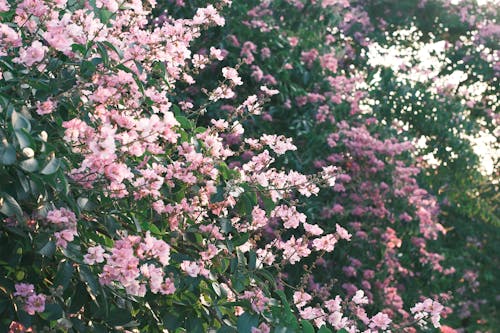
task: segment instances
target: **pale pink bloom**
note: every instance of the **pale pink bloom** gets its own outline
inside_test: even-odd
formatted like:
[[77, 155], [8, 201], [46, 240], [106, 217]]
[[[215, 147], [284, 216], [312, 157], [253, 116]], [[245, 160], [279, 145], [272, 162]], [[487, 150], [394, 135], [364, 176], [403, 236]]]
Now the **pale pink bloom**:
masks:
[[48, 49], [46, 46], [42, 45], [39, 41], [34, 41], [30, 47], [26, 48], [21, 48], [19, 51], [19, 57], [14, 59], [13, 61], [21, 63], [29, 67], [38, 62], [42, 61]]
[[349, 241], [351, 240], [352, 235], [347, 232], [347, 230], [342, 227], [338, 224], [336, 224], [336, 232], [338, 236], [342, 239]]
[[270, 89], [265, 86], [261, 86], [260, 89], [262, 91], [268, 96], [271, 96], [279, 94], [279, 90], [274, 89]]
[[299, 39], [300, 38], [294, 37], [288, 37], [288, 41], [291, 47], [294, 47], [298, 45]]
[[342, 316], [344, 315], [339, 311], [335, 311], [329, 315], [327, 319], [330, 324], [336, 329], [339, 330], [346, 327], [348, 323], [348, 318]]
[[45, 306], [46, 296], [42, 294], [33, 294], [29, 296], [28, 297], [25, 302], [24, 309], [29, 315], [33, 315], [38, 312], [39, 313], [43, 312], [45, 310]]
[[307, 223], [303, 223], [303, 226], [304, 228], [307, 233], [312, 235], [315, 236], [321, 235], [323, 233], [323, 229], [321, 229], [318, 225], [314, 225]]
[[362, 290], [358, 290], [354, 296], [353, 295], [352, 301], [357, 304], [359, 305], [362, 304], [368, 304], [368, 298], [364, 295], [364, 291]]
[[84, 255], [84, 262], [88, 264], [89, 265], [93, 265], [96, 263], [100, 263], [104, 262], [104, 255], [105, 251], [99, 244], [98, 246], [90, 247], [88, 250], [86, 255]]
[[6, 0], [0, 0], [0, 12], [5, 12], [9, 11], [10, 7], [10, 6]]
[[337, 70], [337, 65], [338, 67], [337, 60], [334, 53], [328, 53], [320, 57], [320, 63], [321, 67], [328, 70], [333, 73], [335, 73]]
[[[12, 47], [20, 47], [22, 44], [22, 40], [19, 34], [13, 29], [6, 24], [2, 23], [0, 23], [0, 40], [2, 40], [2, 44], [6, 44], [4, 45], [6, 46], [2, 45], [2, 48], [7, 46]], [[2, 50], [0, 50], [0, 55], [2, 52]]]
[[174, 282], [172, 279], [168, 278], [166, 278], [164, 283], [162, 284], [160, 292], [161, 293], [165, 295], [169, 295], [174, 293], [176, 289], [175, 286]]
[[215, 47], [210, 47], [210, 57], [217, 59], [217, 60], [222, 61], [224, 58], [224, 54], [223, 50], [214, 48]]
[[77, 234], [76, 230], [70, 229], [66, 229], [59, 232], [55, 232], [54, 235], [56, 239], [56, 245], [63, 248], [66, 248], [68, 242], [72, 242]]
[[271, 217], [280, 218], [283, 222], [283, 226], [287, 229], [293, 228], [294, 229], [298, 227], [300, 223], [304, 223], [306, 220], [306, 215], [301, 213], [297, 211], [295, 207], [289, 207], [285, 205], [280, 205], [273, 209], [271, 213]]
[[314, 321], [316, 326], [318, 327], [322, 326], [325, 322], [326, 317], [324, 311], [320, 308], [314, 307], [314, 308], [310, 306], [298, 311], [301, 317], [302, 318], [306, 320], [312, 320]]
[[340, 311], [341, 309], [341, 305], [342, 299], [338, 295], [333, 299], [328, 300], [325, 302], [325, 306], [329, 312], [334, 313], [332, 312]]
[[238, 75], [238, 73], [236, 69], [229, 67], [224, 67], [222, 70], [223, 75], [225, 79], [231, 80], [234, 84], [238, 85], [242, 85], [243, 83]]
[[49, 114], [53, 112], [56, 106], [56, 102], [55, 102], [50, 99], [47, 100], [43, 102], [41, 102], [37, 101], [36, 103], [37, 109], [36, 110], [37, 114], [42, 115], [44, 115]]
[[293, 299], [294, 303], [297, 307], [299, 309], [305, 306], [312, 298], [313, 297], [309, 294], [303, 291], [296, 291], [293, 296]]
[[257, 327], [259, 328], [252, 327], [251, 329], [251, 333], [270, 333], [270, 328], [266, 323], [262, 323]]
[[66, 208], [62, 207], [62, 208], [52, 210], [48, 212], [46, 218], [48, 221], [57, 225], [61, 224], [64, 225], [72, 225], [76, 224], [76, 215], [70, 210]]
[[325, 8], [329, 6], [339, 5], [343, 7], [347, 7], [350, 5], [348, 0], [322, 0], [322, 7]]
[[267, 59], [271, 57], [271, 52], [269, 48], [266, 47], [261, 49], [261, 58], [264, 59], [262, 60]]
[[324, 236], [323, 237], [314, 239], [312, 244], [314, 248], [318, 251], [322, 251], [331, 252], [333, 251], [337, 240], [334, 235], [330, 234]]
[[180, 268], [190, 276], [193, 277], [197, 277], [201, 272], [202, 268], [197, 262], [184, 260], [181, 264], [180, 267]]
[[371, 329], [375, 329], [380, 328], [378, 329], [386, 330], [389, 326], [389, 325], [392, 321], [388, 316], [387, 314], [380, 312], [373, 317], [372, 316], [369, 326]]
[[211, 244], [209, 244], [207, 250], [200, 253], [202, 260], [208, 261], [217, 255], [219, 251], [215, 245]]
[[225, 22], [224, 18], [220, 16], [216, 9], [211, 5], [209, 5], [205, 8], [198, 8], [196, 14], [193, 18], [192, 20], [195, 25], [205, 25], [212, 24], [212, 23], [219, 26], [224, 26]]
[[256, 250], [257, 258], [257, 267], [261, 267], [263, 263], [269, 266], [272, 265], [275, 261], [276, 257], [272, 252], [266, 249], [258, 249]]
[[256, 312], [258, 313], [262, 313], [264, 311], [270, 300], [264, 295], [263, 291], [259, 289], [256, 289], [251, 291], [246, 291], [239, 297], [242, 299], [246, 299], [250, 301], [252, 309]]
[[34, 286], [31, 284], [23, 283], [22, 283], [15, 284], [16, 293], [15, 291], [14, 296], [27, 297], [34, 294]]
[[283, 251], [283, 258], [291, 264], [293, 265], [301, 260], [301, 258], [309, 256], [311, 252], [306, 241], [302, 238], [296, 239], [293, 235], [288, 241], [277, 245], [279, 249], [280, 247]]

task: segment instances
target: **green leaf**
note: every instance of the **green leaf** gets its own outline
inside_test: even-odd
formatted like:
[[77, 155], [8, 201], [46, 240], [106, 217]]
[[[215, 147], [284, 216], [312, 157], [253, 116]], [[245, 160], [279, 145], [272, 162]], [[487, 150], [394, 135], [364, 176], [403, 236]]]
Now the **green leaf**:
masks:
[[63, 310], [59, 304], [55, 303], [48, 303], [50, 304], [46, 304], [44, 312], [40, 314], [41, 317], [48, 321], [56, 320], [63, 317]]
[[80, 52], [83, 55], [85, 55], [87, 51], [87, 49], [84, 45], [78, 44], [73, 44], [72, 47], [72, 51], [76, 53], [76, 52]]
[[39, 252], [42, 256], [51, 257], [52, 257], [55, 252], [56, 248], [56, 246], [54, 242], [52, 241], [48, 241], [42, 248], [38, 250], [38, 254]]
[[77, 203], [80, 210], [85, 211], [89, 211], [93, 210], [96, 206], [97, 205], [88, 199], [89, 198], [84, 197], [81, 197], [77, 198]]
[[79, 274], [82, 281], [85, 282], [92, 297], [95, 303], [96, 301], [97, 303], [97, 298], [99, 294], [99, 285], [94, 275], [86, 265], [80, 265], [79, 268]]
[[2, 146], [4, 147], [0, 147], [0, 162], [5, 165], [11, 165], [15, 163], [16, 161], [16, 150], [11, 144], [7, 143]]
[[315, 330], [313, 326], [309, 321], [305, 320], [301, 320], [302, 332], [305, 333], [315, 333]]
[[102, 42], [98, 42], [105, 45], [114, 51], [119, 57], [121, 60], [123, 57], [123, 52], [114, 45], [108, 41], [104, 41]]
[[237, 331], [240, 333], [250, 333], [253, 327], [257, 327], [259, 322], [258, 320], [258, 316], [255, 314], [251, 314], [247, 312], [246, 312], [239, 316], [237, 323]]
[[217, 191], [211, 195], [210, 200], [213, 203], [221, 202], [225, 199], [224, 196], [224, 186], [220, 185], [218, 186], [217, 187]]
[[0, 203], [0, 212], [1, 212], [8, 217], [14, 216], [14, 214], [17, 218], [22, 219], [23, 217], [23, 213], [22, 209], [15, 199], [11, 196], [8, 194], [4, 192], [0, 192], [0, 198], [2, 199]]
[[256, 261], [257, 257], [255, 251], [252, 250], [248, 252], [248, 257], [249, 255], [248, 262], [248, 266], [250, 270], [255, 270], [256, 268]]
[[26, 130], [27, 129], [18, 129], [20, 130], [15, 130], [15, 134], [18, 142], [21, 149], [26, 147], [30, 147], [32, 142], [31, 138], [29, 134]]
[[61, 164], [61, 162], [59, 158], [53, 157], [43, 168], [40, 172], [42, 174], [47, 175], [54, 174], [59, 168]]
[[116, 308], [112, 310], [111, 309], [109, 316], [106, 320], [110, 325], [115, 326], [122, 326], [128, 323], [133, 319], [130, 313], [126, 309]]
[[58, 270], [56, 275], [55, 278], [54, 284], [58, 286], [62, 286], [64, 291], [67, 288], [71, 280], [74, 270], [72, 263], [67, 260], [63, 260], [58, 266]]
[[31, 173], [35, 172], [39, 169], [39, 165], [38, 161], [34, 158], [31, 158], [24, 160], [19, 163], [20, 168], [28, 172], [32, 172]]
[[109, 61], [109, 56], [106, 48], [104, 44], [100, 42], [98, 42], [96, 43], [98, 50], [99, 54], [101, 55], [102, 59], [104, 65], [108, 65]]
[[175, 116], [176, 120], [180, 123], [181, 127], [185, 129], [191, 129], [193, 127], [190, 121], [187, 117], [178, 115], [179, 116]]
[[80, 74], [83, 78], [90, 79], [95, 72], [97, 68], [95, 64], [91, 61], [83, 60], [80, 67]]
[[[325, 326], [323, 325], [318, 331], [317, 333], [332, 333], [332, 331]], [[340, 333], [346, 333], [348, 332], [344, 329], [341, 329], [341, 330], [337, 332]]]
[[12, 123], [14, 130], [19, 130], [24, 129], [28, 132], [32, 131], [31, 130], [31, 125], [29, 120], [24, 116], [20, 113], [13, 111], [11, 121], [12, 119]]
[[197, 318], [188, 318], [186, 321], [186, 328], [187, 332], [199, 333], [203, 333], [206, 332], [203, 328], [203, 323], [201, 319]]

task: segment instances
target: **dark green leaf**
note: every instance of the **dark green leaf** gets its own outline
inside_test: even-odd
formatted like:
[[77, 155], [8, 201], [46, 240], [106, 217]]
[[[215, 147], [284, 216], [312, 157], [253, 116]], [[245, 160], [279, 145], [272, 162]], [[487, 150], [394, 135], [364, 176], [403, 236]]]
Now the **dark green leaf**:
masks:
[[12, 124], [14, 129], [17, 130], [24, 129], [28, 132], [32, 131], [31, 130], [31, 125], [29, 120], [24, 116], [20, 113], [13, 111], [12, 114]]
[[20, 130], [15, 130], [15, 134], [18, 142], [21, 149], [26, 147], [30, 147], [32, 144], [32, 140], [28, 132], [24, 129], [18, 129]]
[[0, 147], [0, 162], [5, 165], [10, 165], [15, 163], [16, 159], [16, 151], [14, 147], [10, 144], [8, 143], [3, 145], [3, 147]]
[[53, 241], [49, 241], [40, 249], [37, 252], [44, 256], [49, 257], [53, 256], [54, 252], [55, 254], [56, 247], [55, 243]]
[[[332, 333], [332, 331], [325, 326], [322, 326], [318, 331], [317, 333]], [[340, 332], [342, 332], [343, 329], [339, 331]], [[344, 332], [348, 332], [346, 331], [344, 330]]]
[[251, 314], [247, 312], [246, 312], [239, 316], [238, 318], [237, 325], [237, 329], [239, 333], [250, 333], [253, 327], [257, 327], [259, 323], [258, 316], [255, 314]]
[[0, 203], [0, 211], [8, 217], [15, 216], [18, 218], [23, 218], [23, 212], [20, 206], [14, 198], [8, 194], [3, 192], [0, 192], [0, 198], [3, 198], [2, 199]]
[[302, 332], [305, 333], [315, 333], [315, 330], [313, 326], [309, 321], [305, 320], [301, 320]]
[[79, 273], [81, 280], [85, 282], [87, 286], [91, 296], [92, 296], [94, 301], [96, 301], [97, 297], [99, 294], [99, 285], [97, 280], [94, 275], [86, 265], [80, 265], [79, 268]]
[[126, 309], [116, 308], [112, 310], [111, 309], [109, 317], [106, 320], [110, 325], [115, 326], [120, 326], [124, 325], [128, 323], [133, 319], [130, 313]]
[[38, 161], [34, 158], [31, 158], [24, 160], [19, 163], [20, 168], [28, 172], [32, 172], [31, 173], [35, 172], [39, 169], [39, 165]]
[[67, 260], [64, 260], [59, 264], [57, 274], [56, 273], [54, 284], [58, 286], [62, 286], [64, 290], [65, 289], [67, 288], [71, 280], [74, 271], [72, 263]]
[[40, 172], [41, 174], [48, 175], [55, 173], [59, 168], [61, 163], [59, 158], [53, 157], [48, 163], [48, 164], [44, 166], [42, 170]]

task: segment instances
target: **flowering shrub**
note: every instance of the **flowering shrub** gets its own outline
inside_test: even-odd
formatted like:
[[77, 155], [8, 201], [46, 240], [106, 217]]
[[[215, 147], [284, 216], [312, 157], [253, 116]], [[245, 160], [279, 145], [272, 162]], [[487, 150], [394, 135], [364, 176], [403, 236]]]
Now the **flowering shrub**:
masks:
[[[236, 28], [214, 38], [227, 50], [226, 63], [241, 62], [240, 71], [245, 85], [240, 92], [266, 83], [281, 92], [263, 108], [261, 119], [253, 118], [245, 123], [253, 131], [283, 133], [295, 138], [298, 149], [283, 164], [309, 172], [329, 165], [342, 168], [332, 192], [324, 191], [308, 200], [303, 209], [311, 219], [318, 220], [322, 230], [332, 230], [338, 222], [348, 228], [354, 237], [346, 251], [341, 248], [315, 262], [307, 262], [310, 279], [301, 278], [303, 272], [291, 266], [286, 272], [288, 281], [302, 281], [305, 288], [312, 288], [317, 297], [339, 293], [353, 295], [360, 288], [370, 296], [370, 304], [382, 307], [392, 316], [409, 316], [402, 308], [426, 290], [449, 303], [442, 315], [449, 315], [452, 307], [449, 290], [459, 283], [462, 263], [452, 268], [442, 261], [456, 255], [450, 248], [441, 253], [439, 236], [461, 225], [448, 215], [448, 200], [453, 200], [453, 207], [472, 217], [482, 214], [484, 221], [495, 221], [495, 206], [466, 195], [464, 189], [482, 177], [477, 171], [477, 159], [464, 135], [474, 135], [482, 131], [494, 133], [496, 124], [492, 112], [495, 108], [495, 50], [482, 46], [482, 56], [473, 48], [484, 42], [472, 37], [477, 25], [491, 24], [495, 8], [434, 1], [425, 2], [405, 1], [395, 3], [324, 1], [320, 2], [274, 1], [233, 3], [225, 25]], [[470, 74], [458, 97], [445, 93], [441, 85], [462, 70]], [[447, 46], [437, 58], [438, 64], [425, 65], [425, 50], [433, 43]], [[474, 9], [478, 18], [465, 30], [456, 14], [464, 8]], [[378, 64], [373, 54], [383, 42], [388, 44], [382, 54], [396, 47], [402, 59], [379, 57]], [[234, 109], [227, 104], [208, 109], [211, 115], [219, 116]], [[460, 63], [444, 68], [466, 53], [467, 66]], [[473, 97], [474, 85], [491, 85]], [[469, 212], [472, 200], [484, 209], [473, 213]], [[450, 49], [449, 44], [458, 39], [467, 42]], [[428, 163], [430, 155], [442, 162], [439, 166]], [[197, 88], [192, 86], [187, 91], [195, 101]], [[428, 187], [435, 197], [418, 185], [417, 179]], [[179, 12], [188, 13], [193, 9], [183, 4]], [[445, 209], [440, 216], [438, 200], [443, 200]], [[463, 293], [454, 302], [462, 303]], [[310, 29], [310, 22], [314, 22], [314, 34]], [[452, 37], [447, 30], [457, 29]], [[446, 107], [450, 112], [435, 112]], [[410, 282], [419, 288], [407, 288]], [[420, 145], [423, 137], [428, 145]], [[435, 17], [435, 22], [429, 22], [429, 17]], [[388, 37], [392, 32], [397, 39]], [[454, 257], [450, 262], [458, 264]]]
[[[318, 27], [318, 36], [292, 35], [293, 20], [306, 11], [300, 1], [263, 2], [255, 7], [225, 0], [186, 8], [183, 0], [159, 9], [154, 1], [58, 2], [25, 0], [0, 3], [0, 62], [2, 126], [0, 211], [5, 218], [0, 227], [0, 307], [2, 331], [77, 331], [268, 332], [272, 331], [339, 332], [415, 331], [415, 327], [440, 326], [439, 319], [448, 310], [421, 290], [415, 295], [403, 295], [402, 283], [418, 276], [427, 268], [445, 274], [452, 272], [441, 267], [442, 256], [429, 250], [428, 243], [446, 230], [437, 221], [437, 201], [417, 184], [411, 144], [394, 136], [395, 131], [365, 112], [370, 91], [361, 84], [368, 79], [365, 72], [348, 73], [351, 38], [343, 38], [361, 22], [363, 34], [373, 32], [366, 13], [341, 1], [310, 2], [307, 14], [326, 25]], [[342, 58], [337, 50], [346, 45], [347, 54]], [[291, 108], [308, 111], [289, 115]], [[277, 14], [294, 13], [286, 20]], [[261, 33], [276, 42], [264, 42]], [[329, 31], [338, 22], [341, 30]]]

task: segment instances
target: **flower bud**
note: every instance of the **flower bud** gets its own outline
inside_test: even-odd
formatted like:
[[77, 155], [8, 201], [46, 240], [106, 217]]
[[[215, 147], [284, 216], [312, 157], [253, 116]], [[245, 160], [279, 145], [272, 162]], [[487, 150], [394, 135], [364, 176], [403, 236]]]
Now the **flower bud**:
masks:
[[42, 131], [40, 134], [40, 139], [45, 142], [47, 142], [48, 136], [48, 135], [46, 131]]
[[27, 147], [22, 150], [22, 154], [27, 158], [31, 158], [34, 157], [35, 153], [33, 149], [28, 147]]

